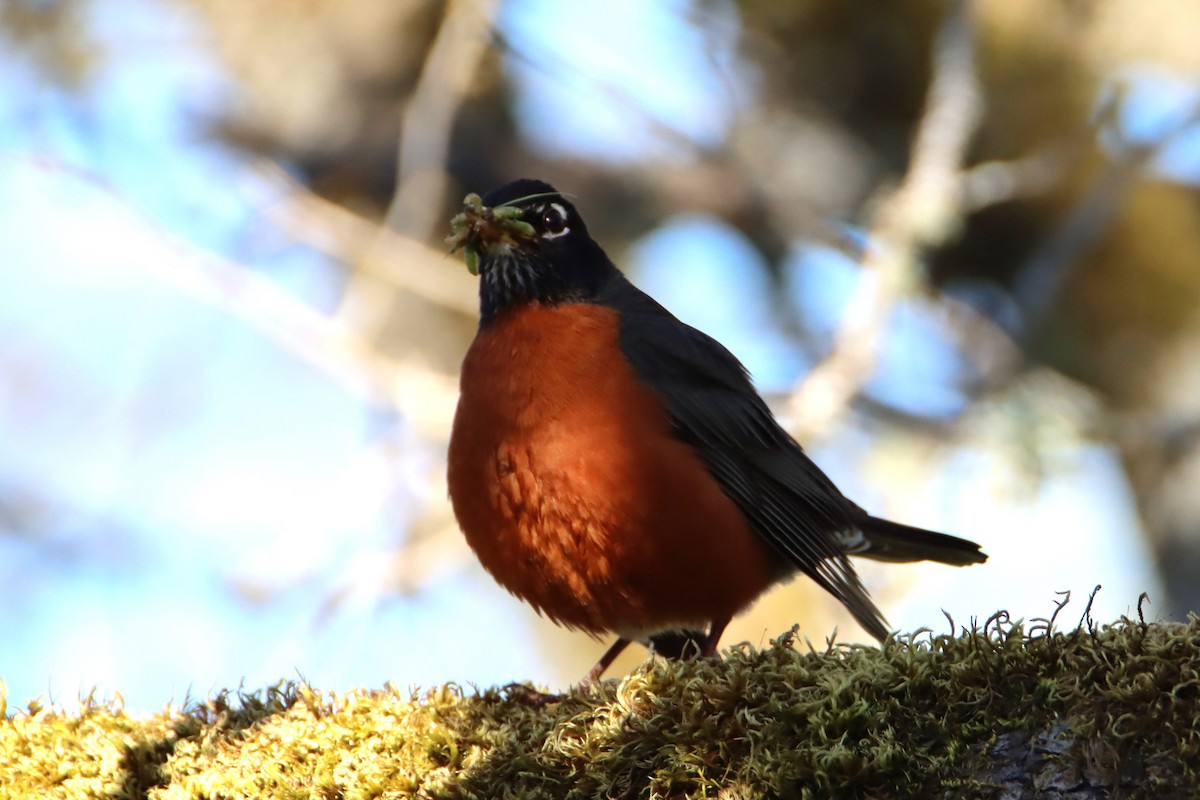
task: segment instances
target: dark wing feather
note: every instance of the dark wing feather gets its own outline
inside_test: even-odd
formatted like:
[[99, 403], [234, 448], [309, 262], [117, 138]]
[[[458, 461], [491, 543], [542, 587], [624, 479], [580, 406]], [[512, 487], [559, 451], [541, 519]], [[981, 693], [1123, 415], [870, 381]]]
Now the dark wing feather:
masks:
[[882, 639], [888, 634], [885, 620], [870, 599], [837, 539], [858, 526], [857, 519], [867, 516], [844, 496], [779, 425], [754, 388], [743, 365], [716, 340], [678, 320], [659, 304], [617, 275], [598, 299], [621, 312], [621, 348], [640, 379], [654, 388], [665, 404], [677, 435], [696, 450], [724, 490], [746, 515], [755, 531], [792, 567], [803, 572], [843, 603], [870, 634]]

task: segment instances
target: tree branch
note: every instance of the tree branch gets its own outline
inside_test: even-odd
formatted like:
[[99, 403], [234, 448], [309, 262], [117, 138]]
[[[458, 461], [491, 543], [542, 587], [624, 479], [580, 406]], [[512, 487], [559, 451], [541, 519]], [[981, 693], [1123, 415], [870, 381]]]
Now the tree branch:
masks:
[[920, 250], [944, 241], [962, 225], [961, 165], [981, 112], [982, 101], [973, 66], [974, 38], [974, 5], [972, 0], [953, 1], [935, 47], [934, 70], [925, 111], [915, 137], [910, 166], [901, 186], [883, 202], [871, 231], [863, 263], [863, 280], [843, 319], [831, 354], [797, 385], [788, 406], [800, 439], [810, 439], [831, 427], [875, 368], [880, 342], [894, 304], [916, 284]]

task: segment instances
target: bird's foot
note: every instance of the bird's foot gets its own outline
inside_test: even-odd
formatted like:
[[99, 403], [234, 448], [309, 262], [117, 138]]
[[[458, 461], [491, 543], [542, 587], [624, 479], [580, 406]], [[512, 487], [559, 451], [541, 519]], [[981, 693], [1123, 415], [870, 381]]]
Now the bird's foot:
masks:
[[531, 707], [539, 709], [549, 704], [563, 701], [563, 696], [555, 693], [544, 692], [528, 684], [510, 683], [501, 688], [507, 699], [514, 700]]

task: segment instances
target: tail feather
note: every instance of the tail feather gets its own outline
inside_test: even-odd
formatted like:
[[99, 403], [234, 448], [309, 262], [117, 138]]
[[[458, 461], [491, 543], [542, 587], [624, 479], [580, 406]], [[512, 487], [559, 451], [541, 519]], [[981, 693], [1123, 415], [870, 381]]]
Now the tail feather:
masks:
[[980, 545], [964, 539], [879, 518], [869, 516], [860, 522], [859, 526], [866, 540], [866, 546], [855, 551], [853, 555], [889, 562], [933, 561], [949, 565], [960, 566], [982, 563], [987, 560], [987, 555], [981, 551]]

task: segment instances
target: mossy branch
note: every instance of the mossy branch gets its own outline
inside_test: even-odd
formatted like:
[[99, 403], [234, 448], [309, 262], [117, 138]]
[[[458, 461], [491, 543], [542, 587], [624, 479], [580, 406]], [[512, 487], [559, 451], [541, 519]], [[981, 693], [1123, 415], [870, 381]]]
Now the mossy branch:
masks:
[[877, 647], [832, 645], [821, 651], [794, 649], [792, 632], [761, 652], [745, 645], [726, 651], [724, 662], [648, 662], [627, 677], [561, 696], [544, 696], [522, 686], [470, 694], [450, 685], [411, 696], [394, 688], [329, 696], [290, 682], [257, 694], [225, 693], [187, 708], [135, 720], [114, 703], [89, 703], [71, 714], [35, 705], [0, 720], [0, 796], [137, 798], [628, 797], [994, 798], [1195, 797], [1200, 772], [1200, 621], [1149, 624], [1131, 619], [1061, 634], [1044, 619], [1027, 628], [998, 614], [979, 629], [940, 636], [924, 630]]

